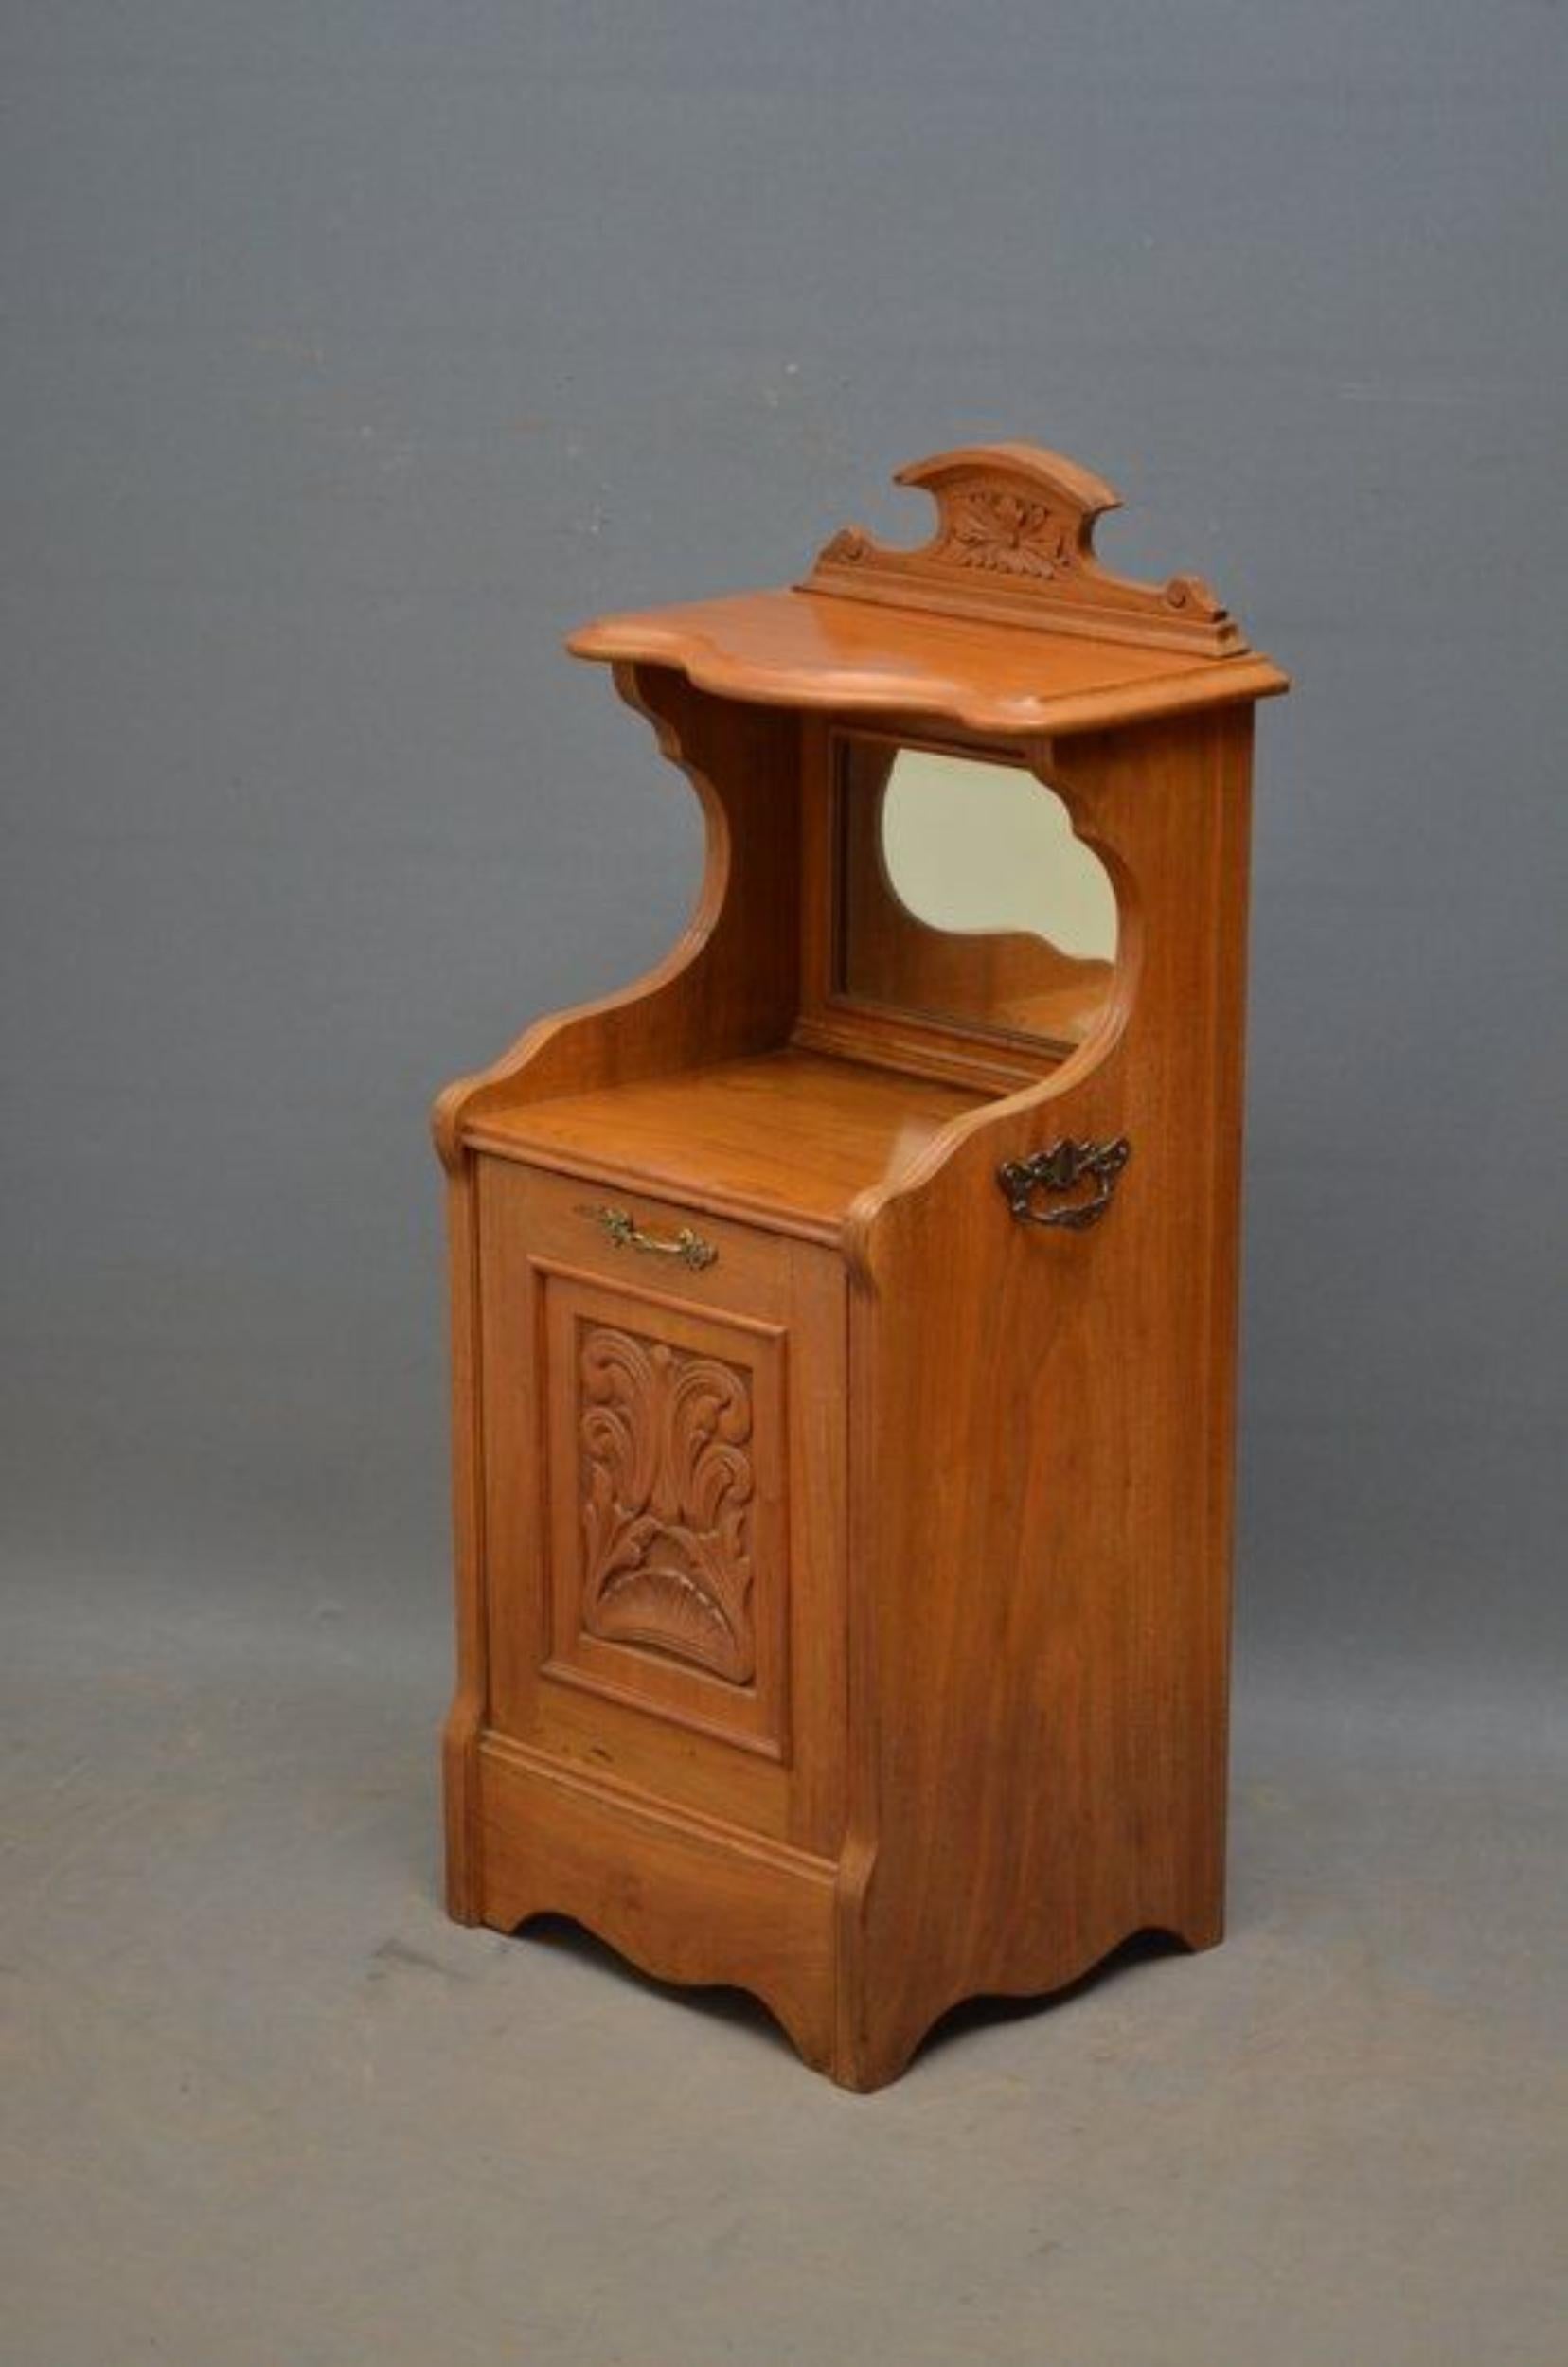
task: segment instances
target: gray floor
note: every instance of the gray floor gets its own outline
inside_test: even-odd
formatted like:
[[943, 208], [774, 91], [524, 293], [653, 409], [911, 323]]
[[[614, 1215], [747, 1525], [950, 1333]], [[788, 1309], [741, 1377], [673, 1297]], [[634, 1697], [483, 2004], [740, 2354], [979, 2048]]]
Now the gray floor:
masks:
[[450, 1927], [437, 1909], [433, 1750], [447, 1649], [438, 1580], [388, 1615], [371, 1578], [332, 1590], [280, 1553], [246, 1591], [147, 1568], [39, 1563], [9, 1650], [3, 2356], [9, 2366], [446, 2367], [506, 2361], [935, 2367], [1050, 2360], [1065, 2367], [1559, 2367], [1568, 2354], [1568, 2086], [1563, 2053], [1564, 1795], [1560, 1749], [1520, 1694], [1422, 1700], [1240, 1673], [1230, 1941], [1213, 1956], [1136, 1958], [1053, 2007], [966, 2012], [878, 2099], [850, 2099], [802, 2071], [761, 2015], [727, 1996], [690, 2002], [637, 1980], [565, 1929], [519, 1942]]

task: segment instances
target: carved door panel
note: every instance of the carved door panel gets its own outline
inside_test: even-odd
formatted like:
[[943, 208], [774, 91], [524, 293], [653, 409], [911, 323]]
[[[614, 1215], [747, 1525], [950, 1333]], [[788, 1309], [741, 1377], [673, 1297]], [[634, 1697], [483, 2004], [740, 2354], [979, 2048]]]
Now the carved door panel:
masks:
[[548, 1674], [680, 1715], [699, 1727], [776, 1753], [782, 1750], [787, 1695], [786, 1602], [789, 1584], [784, 1424], [785, 1326], [693, 1310], [556, 1274], [546, 1279], [547, 1476], [550, 1575]]
[[636, 1216], [646, 1236], [668, 1241], [692, 1226], [715, 1255], [698, 1266], [639, 1255], [598, 1221], [598, 1188], [495, 1159], [482, 1161], [479, 1187], [484, 1518], [490, 1730], [582, 1771], [814, 1848], [830, 1849], [842, 1827], [846, 1710], [844, 1567], [846, 1314], [842, 1266], [829, 1249], [635, 1196]]

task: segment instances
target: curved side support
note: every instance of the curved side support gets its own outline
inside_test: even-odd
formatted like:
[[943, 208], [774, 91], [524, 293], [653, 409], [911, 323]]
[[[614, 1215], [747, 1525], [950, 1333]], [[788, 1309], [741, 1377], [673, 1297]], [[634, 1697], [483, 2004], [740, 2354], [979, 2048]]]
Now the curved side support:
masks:
[[621, 990], [537, 1022], [490, 1069], [450, 1084], [437, 1098], [431, 1120], [437, 1151], [450, 1171], [460, 1163], [464, 1127], [500, 1109], [766, 1048], [787, 1035], [796, 999], [797, 949], [792, 926], [791, 866], [798, 864], [798, 819], [793, 788], [798, 726], [794, 717], [709, 697], [666, 667], [622, 664], [614, 669], [620, 695], [653, 726], [660, 753], [686, 775], [702, 806], [706, 828], [705, 865], [692, 916], [675, 948], [654, 969]]
[[458, 1920], [476, 1921], [485, 1911], [490, 1855], [481, 1806], [481, 1759], [489, 1690], [474, 1162], [466, 1136], [477, 1120], [520, 1103], [767, 1047], [786, 1036], [798, 1001], [793, 868], [799, 862], [795, 720], [711, 699], [666, 668], [626, 666], [615, 671], [622, 696], [652, 723], [662, 753], [686, 774], [702, 804], [707, 829], [705, 866], [692, 919], [672, 952], [647, 976], [616, 993], [538, 1023], [490, 1070], [450, 1085], [436, 1102], [432, 1130], [448, 1176], [452, 1324], [454, 1533], [456, 1582], [457, 1681], [444, 1735], [449, 1907]]

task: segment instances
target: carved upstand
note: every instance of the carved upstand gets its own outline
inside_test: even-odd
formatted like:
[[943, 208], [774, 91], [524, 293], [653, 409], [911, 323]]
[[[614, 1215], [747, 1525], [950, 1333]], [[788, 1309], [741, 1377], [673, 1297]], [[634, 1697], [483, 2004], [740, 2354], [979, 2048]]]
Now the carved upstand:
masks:
[[1287, 685], [1198, 579], [1145, 587], [1106, 572], [1090, 543], [1112, 489], [1042, 448], [953, 451], [900, 472], [935, 500], [935, 532], [912, 551], [841, 530], [799, 586], [601, 619], [571, 637], [576, 655], [604, 661], [704, 810], [707, 863], [692, 922], [671, 956], [634, 988], [535, 1025], [498, 1064], [441, 1096], [435, 1127], [451, 1184], [460, 1678], [445, 1740], [450, 1910], [507, 1931], [543, 1910], [573, 1916], [656, 1976], [757, 1992], [811, 2064], [861, 2090], [896, 2077], [935, 2018], [971, 1993], [1049, 1991], [1144, 1928], [1204, 1949], [1221, 1934], [1244, 937], [1253, 703]]

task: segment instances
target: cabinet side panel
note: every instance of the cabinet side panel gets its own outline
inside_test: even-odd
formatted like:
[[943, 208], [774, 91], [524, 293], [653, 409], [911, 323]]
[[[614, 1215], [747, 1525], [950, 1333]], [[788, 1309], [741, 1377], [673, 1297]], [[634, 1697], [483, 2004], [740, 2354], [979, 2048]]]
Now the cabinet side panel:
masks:
[[[1237, 1255], [1250, 717], [1238, 714], [1068, 743], [1051, 774], [1116, 878], [1132, 985], [1122, 1033], [1097, 1064], [982, 1120], [925, 1182], [890, 1197], [870, 1224], [852, 1309], [852, 1791], [850, 1860], [857, 1878], [842, 1898], [841, 2075], [868, 2087], [895, 2074], [937, 2014], [966, 1994], [1041, 1992], [1072, 1979], [1136, 1929], [1163, 1928], [1200, 1947], [1219, 1937], [1221, 1917]], [[1047, 1229], [1013, 1218], [995, 1171], [1064, 1139], [1106, 1143], [1125, 1134], [1132, 1150], [1103, 1219], [1085, 1230]]]

